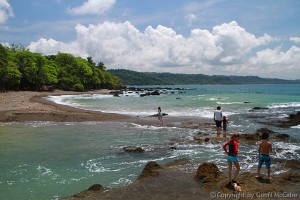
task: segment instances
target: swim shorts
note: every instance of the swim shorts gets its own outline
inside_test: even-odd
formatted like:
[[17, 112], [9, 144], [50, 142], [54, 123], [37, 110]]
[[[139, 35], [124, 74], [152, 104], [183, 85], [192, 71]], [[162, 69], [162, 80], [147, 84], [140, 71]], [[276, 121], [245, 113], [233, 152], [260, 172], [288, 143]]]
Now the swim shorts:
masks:
[[228, 156], [227, 159], [228, 162], [232, 162], [233, 163], [238, 161], [237, 157], [233, 156]]
[[215, 120], [216, 126], [216, 127], [220, 128], [218, 127], [221, 127], [221, 121]]
[[258, 168], [261, 168], [263, 164], [264, 162], [265, 164], [267, 169], [270, 169], [271, 161], [270, 156], [269, 155], [261, 154], [259, 160]]

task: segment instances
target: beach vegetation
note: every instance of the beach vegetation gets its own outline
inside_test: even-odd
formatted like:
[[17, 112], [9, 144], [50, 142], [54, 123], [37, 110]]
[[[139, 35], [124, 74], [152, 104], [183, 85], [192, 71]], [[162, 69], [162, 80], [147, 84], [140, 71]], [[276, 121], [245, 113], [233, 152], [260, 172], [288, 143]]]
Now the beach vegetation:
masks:
[[74, 90], [77, 91], [81, 92], [84, 91], [84, 86], [80, 83], [78, 83], [74, 85]]
[[91, 56], [86, 59], [80, 57], [76, 57], [71, 54], [65, 53], [59, 53], [55, 55], [49, 55], [45, 56], [38, 53], [34, 53], [23, 47], [16, 45], [4, 46], [0, 44], [0, 80], [1, 82], [0, 87], [1, 91], [14, 90], [28, 90], [37, 91], [57, 88], [58, 89], [80, 91], [96, 89], [119, 89], [121, 86], [121, 80], [116, 76], [106, 71], [106, 67], [102, 62], [96, 63], [93, 60]]

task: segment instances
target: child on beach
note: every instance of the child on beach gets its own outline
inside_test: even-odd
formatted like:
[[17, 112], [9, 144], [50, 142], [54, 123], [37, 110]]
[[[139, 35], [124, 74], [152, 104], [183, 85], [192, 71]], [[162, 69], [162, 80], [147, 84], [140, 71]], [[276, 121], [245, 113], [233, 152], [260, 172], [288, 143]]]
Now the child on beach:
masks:
[[223, 137], [226, 138], [226, 133], [227, 129], [228, 119], [226, 116], [223, 116], [222, 120], [223, 132]]
[[163, 113], [162, 115], [161, 107], [158, 107], [158, 120], [162, 123], [160, 124], [164, 125], [163, 118], [162, 119]]
[[260, 178], [260, 171], [263, 164], [264, 163], [265, 163], [267, 171], [267, 179], [270, 180], [271, 180], [270, 173], [270, 169], [271, 161], [269, 153], [272, 152], [272, 144], [269, 140], [268, 142], [269, 135], [267, 132], [263, 132], [262, 135], [262, 140], [260, 144], [259, 145], [258, 151], [259, 155], [259, 160], [257, 174], [256, 178]]
[[[228, 167], [228, 178], [230, 183], [236, 183], [236, 179], [238, 175], [240, 170], [240, 166], [237, 158], [238, 152], [238, 142], [239, 136], [235, 131], [231, 137], [231, 139], [224, 144], [223, 147], [224, 150], [227, 155]], [[236, 169], [234, 174], [233, 179], [231, 178], [232, 172], [232, 165], [233, 163]], [[227, 151], [227, 147], [228, 145], [228, 149]]]

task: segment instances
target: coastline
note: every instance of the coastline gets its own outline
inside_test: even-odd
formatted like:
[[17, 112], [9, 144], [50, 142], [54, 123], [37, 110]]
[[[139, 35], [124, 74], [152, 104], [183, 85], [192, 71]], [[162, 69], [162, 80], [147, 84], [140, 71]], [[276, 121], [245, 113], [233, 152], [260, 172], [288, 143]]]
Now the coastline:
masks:
[[[52, 92], [17, 91], [13, 91], [0, 93], [0, 122], [14, 122], [37, 121], [69, 122], [101, 121], [121, 121], [135, 123], [140, 125], [155, 126], [161, 126], [157, 118], [158, 117], [146, 116], [148, 117], [133, 116], [115, 113], [106, 113], [99, 111], [86, 110], [56, 103], [45, 98], [48, 96], [71, 95], [94, 94], [109, 94], [114, 90], [108, 90], [105, 89], [101, 90], [89, 91], [83, 93], [79, 92], [56, 90]], [[200, 128], [202, 129], [213, 128], [212, 120], [206, 118], [186, 117], [166, 116], [164, 118], [166, 126], [172, 127], [193, 128]]]
[[[90, 91], [85, 93], [61, 91], [58, 90], [53, 92], [29, 92], [27, 91], [0, 93], [0, 122], [6, 122], [45, 121], [68, 122], [101, 121], [123, 121], [148, 126], [161, 126], [158, 121], [157, 117], [143, 117], [123, 115], [114, 113], [104, 113], [96, 111], [83, 110], [69, 106], [61, 105], [46, 99], [46, 96], [84, 94], [109, 94], [109, 90]], [[220, 192], [220, 194], [233, 194], [234, 190], [226, 188], [226, 182], [225, 171], [221, 172], [220, 179], [212, 185], [208, 184], [204, 185], [193, 180], [193, 176], [195, 175], [195, 171], [183, 172], [181, 168], [190, 168], [186, 165], [197, 165], [200, 163], [184, 163], [177, 166], [165, 167], [160, 170], [160, 176], [156, 177], [148, 178], [142, 181], [135, 182], [127, 186], [115, 189], [108, 188], [104, 190], [77, 194], [69, 198], [72, 199], [125, 199], [122, 197], [129, 197], [126, 199], [155, 199], [159, 198], [168, 199], [212, 199], [209, 195], [212, 192]], [[300, 163], [298, 162], [293, 170], [274, 177], [271, 183], [264, 182], [260, 182], [254, 178], [255, 174], [250, 174], [250, 172], [245, 172], [241, 174], [240, 180], [245, 194], [269, 194], [266, 192], [291, 192], [294, 194], [299, 186], [300, 180], [299, 170]], [[194, 137], [195, 142], [206, 142], [203, 140], [210, 137], [210, 142], [221, 142], [222, 138], [216, 138], [214, 134], [204, 135], [204, 133], [214, 133], [214, 125], [212, 119], [203, 119], [188, 117], [179, 117], [167, 116], [164, 119], [167, 126], [186, 128], [200, 129], [198, 135]], [[273, 199], [271, 198], [262, 198], [258, 197], [257, 199]], [[257, 184], [257, 188], [252, 186]], [[250, 198], [240, 198], [244, 200]], [[286, 167], [290, 169], [294, 167]]]
[[113, 113], [105, 113], [98, 111], [91, 111], [79, 109], [64, 105], [57, 104], [43, 97], [52, 96], [62, 95], [87, 94], [109, 94], [111, 90], [99, 90], [86, 92], [84, 93], [56, 90], [52, 92], [36, 92], [28, 91], [6, 92], [0, 94], [0, 122], [13, 122], [36, 121], [44, 121], [67, 122], [72, 122], [95, 121], [106, 121], [119, 120], [123, 119], [130, 118], [130, 116]]

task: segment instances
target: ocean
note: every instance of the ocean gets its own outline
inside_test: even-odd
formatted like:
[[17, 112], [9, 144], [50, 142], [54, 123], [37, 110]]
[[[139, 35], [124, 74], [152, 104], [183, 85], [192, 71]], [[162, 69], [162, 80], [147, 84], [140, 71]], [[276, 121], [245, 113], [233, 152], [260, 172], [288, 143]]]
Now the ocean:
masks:
[[[36, 121], [24, 122], [0, 123], [0, 199], [56, 199], [73, 194], [86, 189], [94, 183], [98, 183], [108, 188], [120, 187], [134, 182], [147, 162], [152, 161], [162, 164], [181, 158], [187, 158], [197, 161], [213, 161], [222, 169], [226, 168], [225, 156], [222, 150], [222, 144], [199, 144], [191, 141], [200, 130], [168, 126], [168, 116], [177, 117], [191, 117], [196, 119], [211, 118], [218, 104], [222, 107], [223, 112], [229, 119], [228, 131], [242, 133], [254, 133], [257, 129], [266, 127], [276, 132], [290, 134], [289, 142], [273, 141], [275, 152], [272, 156], [274, 160], [296, 159], [300, 161], [300, 125], [287, 128], [280, 128], [264, 122], [280, 120], [300, 110], [300, 85], [273, 85], [190, 85], [160, 86], [160, 91], [161, 95], [140, 97], [140, 93], [134, 92], [127, 92], [118, 96], [93, 94], [53, 96], [47, 98], [55, 102], [83, 109], [124, 114], [142, 117], [146, 117], [157, 113], [157, 106], [161, 107], [163, 112], [169, 114], [164, 118], [167, 126], [140, 125], [135, 123], [118, 121], [108, 122], [42, 122]], [[239, 157], [242, 171], [255, 171], [257, 166], [257, 146], [240, 143]], [[122, 148], [130, 145], [143, 147], [146, 151], [140, 154], [129, 154], [124, 152]], [[280, 174], [286, 170], [279, 165], [272, 167], [272, 174]], [[176, 150], [171, 150], [169, 145], [176, 146]], [[254, 107], [266, 108], [252, 111]]]

